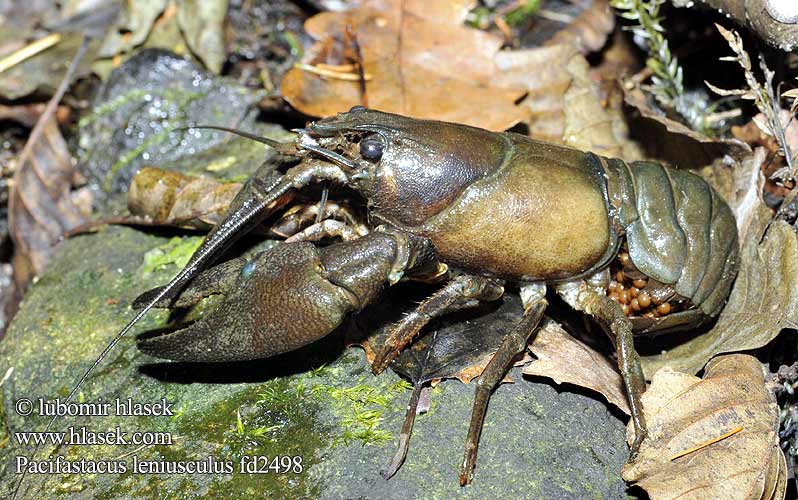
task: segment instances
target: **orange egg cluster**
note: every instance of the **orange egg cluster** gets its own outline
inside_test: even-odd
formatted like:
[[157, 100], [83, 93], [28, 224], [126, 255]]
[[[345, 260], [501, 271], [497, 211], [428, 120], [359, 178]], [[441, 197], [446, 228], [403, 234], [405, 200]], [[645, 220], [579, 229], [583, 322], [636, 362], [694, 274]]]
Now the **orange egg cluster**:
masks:
[[623, 268], [629, 265], [629, 254], [621, 251], [616, 261], [617, 265], [612, 267], [613, 272], [611, 281], [607, 289], [607, 294], [609, 298], [619, 303], [626, 316], [642, 316], [656, 318], [669, 314], [673, 307], [669, 302], [657, 303], [645, 289], [647, 285], [647, 280], [643, 278], [632, 279], [624, 273]]

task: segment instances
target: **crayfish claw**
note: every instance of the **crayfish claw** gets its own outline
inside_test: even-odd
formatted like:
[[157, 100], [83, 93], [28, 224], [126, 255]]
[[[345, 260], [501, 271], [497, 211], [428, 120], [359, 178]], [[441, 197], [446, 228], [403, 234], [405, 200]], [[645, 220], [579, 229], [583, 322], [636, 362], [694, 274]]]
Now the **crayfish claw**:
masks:
[[[230, 270], [236, 267], [238, 263], [220, 271], [214, 267], [207, 276], [224, 275], [230, 290], [216, 310], [186, 328], [160, 336], [140, 339], [138, 345], [145, 353], [158, 357], [181, 361], [219, 362], [258, 359], [297, 349], [327, 334], [337, 327], [355, 306], [349, 292], [328, 281], [319, 271], [322, 267], [318, 250], [310, 243], [282, 244], [268, 251], [260, 253], [250, 261], [240, 266], [232, 283]], [[213, 286], [209, 281], [202, 280], [201, 285]]]

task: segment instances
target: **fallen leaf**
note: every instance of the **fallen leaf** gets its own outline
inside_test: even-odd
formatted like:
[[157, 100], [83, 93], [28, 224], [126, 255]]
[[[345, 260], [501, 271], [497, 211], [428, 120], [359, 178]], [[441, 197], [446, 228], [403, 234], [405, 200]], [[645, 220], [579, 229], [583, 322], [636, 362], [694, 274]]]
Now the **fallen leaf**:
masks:
[[[591, 78], [589, 63], [572, 42], [536, 48], [501, 52], [494, 58], [502, 73], [496, 74], [496, 84], [510, 88], [522, 88], [528, 93], [520, 105], [529, 111], [528, 123], [530, 136], [540, 140], [564, 144], [610, 157], [619, 157], [631, 162], [642, 157], [640, 149], [629, 137], [620, 99], [602, 99], [598, 84]], [[536, 78], [528, 78], [533, 73]]]
[[241, 183], [223, 183], [211, 178], [202, 176], [198, 177], [152, 167], [145, 167], [140, 170], [132, 180], [128, 193], [128, 208], [133, 216], [146, 217], [156, 224], [206, 230], [218, 224], [227, 212], [231, 203], [242, 187]]
[[609, 402], [628, 415], [630, 414], [622, 378], [611, 361], [605, 356], [585, 345], [569, 334], [558, 324], [552, 321], [547, 321], [538, 332], [529, 348], [537, 359], [533, 360], [521, 369], [524, 374], [550, 378], [558, 384], [569, 383], [590, 389], [604, 395]]
[[621, 158], [628, 161], [640, 159], [643, 151], [629, 138], [629, 131], [622, 110], [622, 103], [620, 99], [606, 101], [602, 99], [598, 85], [591, 77], [589, 63], [582, 54], [574, 54], [565, 67], [572, 81], [563, 97], [564, 129], [562, 135], [565, 144], [578, 149], [588, 150], [604, 156]]
[[102, 57], [111, 57], [120, 53], [129, 51], [133, 48], [142, 44], [148, 37], [156, 20], [164, 12], [169, 0], [139, 0], [133, 4], [128, 2], [124, 4], [115, 28], [109, 31], [102, 43], [98, 55]]
[[172, 51], [180, 55], [194, 56], [207, 68], [215, 73], [219, 73], [226, 58], [224, 39], [224, 24], [227, 8], [228, 0], [199, 1], [195, 0], [140, 0], [136, 2], [124, 2], [123, 8], [118, 20], [105, 36], [100, 45], [98, 60], [94, 62], [92, 69], [103, 78], [107, 77], [112, 69], [134, 55], [142, 48], [161, 48]]
[[179, 0], [178, 7], [177, 20], [186, 41], [191, 50], [200, 58], [207, 68], [215, 73], [219, 73], [226, 58], [224, 38], [224, 22], [227, 10], [228, 0]]
[[[71, 186], [76, 173], [72, 165], [70, 152], [59, 130], [56, 119], [58, 105], [87, 53], [92, 39], [88, 36], [82, 36], [80, 45], [72, 55], [70, 62], [58, 86], [31, 132], [25, 145], [18, 157], [8, 201], [9, 233], [15, 245], [12, 260], [14, 276], [14, 298], [19, 298], [29, 282], [43, 270], [53, 248], [66, 232], [82, 223], [85, 216], [72, 200]], [[16, 307], [17, 301], [13, 300], [4, 308], [10, 312]]]
[[[644, 439], [636, 459], [622, 468], [622, 479], [636, 484], [646, 490], [652, 500], [669, 499], [784, 499], [786, 484], [786, 463], [778, 441], [779, 409], [772, 394], [767, 390], [762, 366], [756, 358], [748, 355], [736, 354], [716, 357], [707, 364], [703, 379], [665, 367], [655, 373], [650, 387], [642, 396], [643, 411], [648, 425], [648, 437]], [[634, 426], [630, 423], [627, 429], [627, 439], [631, 442], [634, 436]]]
[[[576, 48], [568, 44], [500, 52], [495, 56], [495, 61], [500, 71], [496, 76], [496, 83], [501, 86], [523, 89], [528, 93], [520, 105], [528, 110], [528, 117], [526, 121], [529, 127], [529, 135], [534, 138], [549, 142], [562, 143], [565, 126], [564, 103], [564, 96], [573, 79], [561, 62], [568, 60], [576, 54]], [[536, 78], [528, 78], [532, 68]]]
[[[365, 84], [369, 107], [410, 116], [463, 123], [493, 130], [506, 130], [523, 119], [526, 113], [514, 104], [523, 94], [522, 90], [504, 88], [494, 83], [498, 68], [493, 59], [502, 44], [502, 39], [488, 33], [465, 26], [463, 22], [474, 2], [470, 0], [456, 0], [445, 2], [431, 2], [419, 0], [369, 0], [361, 3], [358, 8], [347, 12], [324, 12], [306, 20], [305, 31], [318, 41], [306, 54], [302, 62], [310, 67], [320, 63], [338, 66], [358, 63], [352, 47], [352, 37], [344, 35], [350, 26], [361, 50], [363, 71], [372, 76]], [[281, 93], [288, 102], [303, 113], [313, 116], [329, 116], [363, 103], [358, 78], [343, 79], [326, 76], [294, 67], [282, 78]], [[478, 106], [463, 106], [464, 102], [478, 103]]]
[[54, 120], [50, 118], [43, 126], [40, 138], [31, 144], [27, 155], [24, 150], [14, 177], [14, 186], [9, 196], [9, 227], [15, 246], [14, 262], [15, 280], [22, 289], [31, 279], [42, 271], [54, 246], [65, 232], [82, 223], [84, 218], [72, 201], [70, 191], [74, 173], [69, 150]]
[[606, 0], [593, 0], [589, 2], [573, 2], [578, 7], [585, 7], [575, 18], [568, 23], [546, 43], [550, 45], [572, 44], [583, 54], [600, 50], [605, 45], [608, 36], [613, 30], [615, 26], [615, 15]]
[[660, 113], [649, 103], [649, 99], [642, 89], [630, 81], [624, 83], [624, 98], [626, 103], [638, 111], [642, 118], [642, 124], [648, 127], [639, 129], [640, 141], [646, 145], [648, 156], [663, 159], [682, 168], [699, 168], [709, 164], [715, 159], [727, 154], [739, 159], [749, 155], [752, 149], [746, 144], [736, 139], [710, 138]]

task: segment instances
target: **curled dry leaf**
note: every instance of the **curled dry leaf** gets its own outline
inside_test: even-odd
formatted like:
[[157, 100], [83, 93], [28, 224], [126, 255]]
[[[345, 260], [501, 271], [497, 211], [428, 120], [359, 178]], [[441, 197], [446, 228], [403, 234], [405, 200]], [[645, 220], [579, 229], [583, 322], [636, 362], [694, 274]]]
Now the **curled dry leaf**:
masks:
[[[652, 500], [671, 499], [783, 499], [786, 486], [786, 463], [778, 439], [779, 409], [772, 394], [766, 389], [763, 368], [756, 358], [748, 355], [736, 354], [716, 357], [707, 365], [703, 379], [665, 367], [655, 373], [650, 387], [642, 396], [643, 411], [648, 425], [649, 436], [642, 443], [639, 454], [633, 462], [625, 464], [621, 474], [624, 480], [635, 483], [645, 489]], [[629, 424], [627, 438], [631, 441], [635, 429]]]
[[651, 157], [663, 158], [680, 167], [698, 168], [711, 163], [716, 158], [727, 154], [737, 158], [743, 158], [751, 152], [751, 148], [747, 144], [735, 139], [718, 139], [708, 137], [656, 111], [649, 102], [648, 98], [642, 89], [631, 81], [627, 81], [624, 85], [624, 99], [627, 104], [637, 110], [645, 121], [652, 125], [651, 130], [643, 130], [647, 135], [651, 135], [651, 139], [644, 141]]
[[228, 0], [179, 0], [178, 5], [177, 20], [186, 42], [194, 54], [198, 55], [207, 68], [215, 73], [219, 73], [226, 58], [224, 35], [224, 22], [227, 10]]
[[[34, 93], [52, 94], [70, 64], [72, 56], [80, 45], [82, 41], [82, 35], [78, 33], [68, 33], [63, 35], [58, 43], [0, 73], [0, 97], [10, 101], [16, 100], [30, 95]], [[26, 40], [29, 34], [24, 31], [4, 26], [0, 33], [0, 59], [16, 50], [20, 46], [5, 43], [11, 40]], [[84, 62], [78, 70], [78, 74], [85, 74], [88, 69], [88, 64]], [[4, 46], [12, 50], [3, 50]]]
[[98, 55], [101, 59], [92, 68], [101, 75], [106, 77], [110, 70], [110, 65], [117, 66], [124, 60], [135, 54], [135, 49], [139, 47], [165, 48], [183, 54], [190, 50], [207, 68], [215, 73], [219, 73], [226, 56], [224, 40], [224, 23], [229, 0], [139, 0], [135, 2], [124, 2], [118, 20], [102, 41]]
[[584, 387], [604, 395], [609, 402], [628, 415], [630, 413], [621, 376], [607, 357], [595, 351], [570, 335], [558, 324], [548, 320], [537, 333], [535, 338], [529, 348], [537, 358], [524, 366], [522, 372], [526, 375], [542, 376], [553, 379], [557, 384], [568, 383]]
[[599, 50], [605, 45], [608, 36], [613, 30], [615, 26], [615, 15], [606, 0], [588, 0], [574, 3], [585, 8], [578, 15], [548, 41], [547, 45], [569, 44], [575, 46], [582, 54]]
[[206, 230], [218, 224], [226, 213], [231, 203], [242, 187], [241, 183], [222, 183], [214, 179], [202, 176], [198, 177], [152, 167], [145, 167], [140, 170], [132, 180], [128, 193], [128, 207], [132, 215], [145, 217], [158, 224]]
[[[463, 22], [474, 0], [455, 0], [444, 2], [432, 2], [420, 0], [367, 0], [349, 12], [323, 12], [307, 20], [304, 28], [317, 42], [306, 54], [302, 68], [295, 67], [284, 76], [280, 89], [285, 99], [302, 112], [314, 116], [328, 116], [364, 103], [356, 66], [362, 62], [368, 106], [378, 109], [416, 117], [464, 123], [493, 130], [505, 130], [525, 118], [525, 111], [514, 104], [524, 94], [523, 90], [505, 88], [494, 82], [499, 69], [493, 60], [503, 41], [494, 35], [465, 26]], [[355, 44], [359, 46], [363, 61], [359, 61]]]
[[[560, 43], [537, 48], [512, 51], [502, 51], [494, 58], [501, 71], [496, 77], [496, 83], [505, 87], [525, 89], [527, 95], [520, 104], [528, 110], [530, 116], [527, 120], [531, 137], [596, 152], [603, 155], [623, 158], [629, 161], [639, 159], [642, 155], [637, 145], [629, 139], [627, 126], [622, 114], [620, 99], [606, 99], [590, 74], [590, 65], [573, 43]], [[536, 78], [528, 78], [533, 73]]]
[[15, 281], [22, 290], [31, 279], [42, 271], [54, 246], [67, 231], [83, 223], [84, 217], [72, 200], [71, 190], [74, 173], [70, 153], [53, 117], [44, 117], [39, 137], [32, 136], [21, 154], [19, 164], [14, 176], [14, 186], [9, 195], [9, 222], [10, 232], [15, 243], [14, 264]]

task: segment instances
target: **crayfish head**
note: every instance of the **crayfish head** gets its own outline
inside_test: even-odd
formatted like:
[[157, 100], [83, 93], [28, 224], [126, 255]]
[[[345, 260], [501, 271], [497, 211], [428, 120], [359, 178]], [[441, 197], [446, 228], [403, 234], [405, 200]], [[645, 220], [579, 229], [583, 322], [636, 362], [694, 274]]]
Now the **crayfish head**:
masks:
[[352, 178], [360, 183], [354, 186], [365, 196], [384, 218], [409, 226], [420, 224], [449, 205], [473, 182], [498, 168], [503, 162], [511, 145], [505, 135], [458, 124], [412, 118], [357, 106], [346, 112], [311, 123], [303, 132], [308, 139], [316, 141], [323, 148], [345, 158], [356, 170]]

